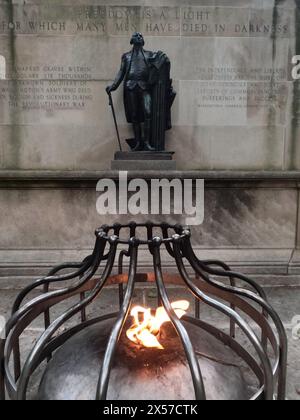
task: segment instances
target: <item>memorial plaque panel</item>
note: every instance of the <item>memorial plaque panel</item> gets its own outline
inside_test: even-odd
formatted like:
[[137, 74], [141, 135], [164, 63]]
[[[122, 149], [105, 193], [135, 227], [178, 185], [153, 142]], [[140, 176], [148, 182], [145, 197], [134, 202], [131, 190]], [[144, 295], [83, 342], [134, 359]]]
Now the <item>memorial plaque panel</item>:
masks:
[[[273, 84], [258, 82], [214, 82], [184, 81], [180, 83], [180, 91], [179, 118], [175, 123], [179, 125], [220, 125], [229, 126], [252, 125], [283, 125], [285, 122], [285, 113], [288, 90], [287, 84]], [[192, 104], [189, 108], [188, 103]]]
[[63, 80], [10, 80], [10, 81], [0, 81], [0, 124], [11, 124], [16, 120], [21, 124], [56, 124], [73, 125], [95, 123], [98, 119], [98, 115], [103, 109], [101, 102], [101, 83], [95, 82]]

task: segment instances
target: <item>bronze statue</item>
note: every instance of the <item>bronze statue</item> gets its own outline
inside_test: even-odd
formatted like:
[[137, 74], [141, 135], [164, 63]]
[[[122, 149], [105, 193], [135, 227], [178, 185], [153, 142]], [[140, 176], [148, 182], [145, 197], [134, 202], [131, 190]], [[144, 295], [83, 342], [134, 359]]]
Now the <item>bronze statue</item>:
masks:
[[173, 89], [170, 77], [170, 61], [166, 55], [162, 51], [154, 52], [144, 50], [145, 41], [141, 33], [135, 32], [131, 39], [132, 51], [125, 53], [122, 57], [121, 68], [113, 84], [106, 89], [109, 95], [118, 88], [124, 80], [124, 103], [127, 122], [133, 124], [134, 135], [135, 139], [127, 141], [133, 151], [165, 151], [165, 131], [171, 129], [171, 108], [175, 98], [176, 94]]

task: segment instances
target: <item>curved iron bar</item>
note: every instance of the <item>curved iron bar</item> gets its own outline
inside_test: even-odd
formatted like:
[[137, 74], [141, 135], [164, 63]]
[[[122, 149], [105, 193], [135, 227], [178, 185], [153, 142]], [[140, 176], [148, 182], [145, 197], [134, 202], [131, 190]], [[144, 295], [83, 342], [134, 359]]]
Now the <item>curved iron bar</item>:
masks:
[[153, 255], [153, 246], [152, 242], [153, 234], [153, 230], [155, 226], [153, 223], [149, 222], [147, 222], [146, 226], [147, 232], [148, 248], [151, 255]]
[[[15, 312], [11, 319], [9, 321], [6, 327], [6, 334], [8, 335], [11, 330], [24, 316], [27, 312], [34, 311], [35, 305], [40, 305], [48, 301], [49, 305], [53, 299], [58, 297], [67, 298], [70, 293], [73, 297], [75, 291], [81, 289], [84, 284], [94, 275], [93, 267], [92, 265], [90, 269], [82, 279], [80, 283], [75, 286], [71, 288], [60, 290], [44, 294], [30, 301], [19, 310], [20, 311]], [[13, 350], [14, 356], [14, 368], [15, 382], [19, 379], [21, 371], [21, 367], [20, 348], [19, 340], [16, 340]], [[50, 324], [50, 314], [49, 309], [51, 305], [47, 307], [40, 313], [44, 312], [45, 321], [45, 330]]]
[[[54, 274], [49, 274], [45, 277], [39, 279], [22, 290], [22, 291], [18, 296], [13, 304], [12, 315], [17, 312], [26, 296], [32, 291], [37, 288], [44, 285], [51, 283], [59, 282], [73, 279], [83, 274], [90, 265], [90, 261], [85, 263], [69, 264], [62, 265], [53, 270]], [[53, 276], [58, 272], [68, 268], [81, 268], [78, 271], [67, 274], [60, 276]]]
[[[66, 339], [70, 336], [68, 331], [62, 335], [62, 337], [54, 338], [53, 341], [59, 340], [56, 342], [58, 343], [59, 341], [62, 345], [65, 340], [62, 338], [66, 336]], [[50, 353], [48, 353], [47, 348], [51, 349], [52, 351], [56, 350], [56, 347], [54, 347], [54, 342], [53, 345], [51, 340], [50, 343], [45, 347], [43, 355], [44, 354], [46, 355]], [[231, 339], [228, 344], [229, 337], [226, 337], [226, 341], [223, 343], [229, 345], [234, 349], [232, 350], [236, 351], [237, 344], [234, 345], [235, 342]], [[257, 377], [258, 376], [259, 379], [259, 374], [257, 375], [257, 369], [253, 369], [251, 364], [249, 360], [248, 360], [250, 356], [248, 354], [248, 356], [244, 358], [254, 372]], [[81, 325], [78, 326], [74, 327], [74, 333], [76, 329], [76, 333], [77, 332], [82, 329]], [[221, 332], [216, 329], [216, 333], [214, 334], [218, 339], [221, 333]], [[244, 353], [240, 354], [242, 352], [238, 350], [237, 354], [243, 357], [245, 355]], [[206, 326], [206, 330], [209, 328], [211, 331], [212, 327]], [[241, 300], [245, 305], [249, 305], [247, 303]], [[223, 298], [222, 294], [221, 293], [223, 292], [219, 292], [221, 297]], [[257, 316], [259, 317], [259, 313], [257, 311]], [[42, 360], [40, 358], [39, 364]], [[236, 297], [235, 297], [235, 299], [240, 299]], [[253, 309], [254, 313], [256, 310]], [[272, 330], [270, 327], [271, 332], [272, 334]], [[251, 314], [249, 314], [253, 316], [255, 315]], [[275, 341], [275, 346], [276, 344], [276, 339]], [[249, 306], [251, 309], [250, 305]]]
[[163, 279], [161, 263], [160, 248], [162, 242], [160, 238], [153, 238], [154, 250], [153, 260], [156, 279], [159, 295], [165, 309], [169, 316], [171, 321], [181, 340], [183, 345], [190, 368], [194, 387], [196, 400], [206, 400], [206, 394], [202, 375], [198, 360], [189, 336], [185, 328], [174, 311], [170, 303]]
[[[152, 243], [153, 235], [153, 229], [158, 228], [162, 229], [163, 224], [155, 223], [148, 221], [149, 222], [139, 224], [135, 222], [131, 222], [128, 224], [121, 225], [119, 224], [111, 225], [113, 226], [104, 225], [97, 230], [98, 233], [102, 233], [106, 234], [103, 236], [108, 242], [110, 238], [109, 231], [113, 230], [115, 232], [119, 232], [123, 229], [130, 229], [130, 237], [136, 237], [136, 230], [139, 228], [147, 228], [148, 239], [146, 240], [139, 239], [139, 245], [147, 245], [151, 247]], [[182, 240], [185, 236], [186, 232], [182, 226], [178, 224], [168, 225], [168, 229], [172, 229], [182, 237]], [[122, 239], [119, 234], [117, 242], [123, 245], [128, 245], [128, 240]], [[165, 244], [173, 242], [172, 237], [168, 237], [161, 240]]]
[[5, 399], [5, 378], [4, 359], [4, 352], [5, 340], [0, 337], [0, 401], [4, 401]]
[[[205, 262], [209, 265], [217, 265], [221, 266], [224, 270], [229, 271], [231, 271], [230, 270], [229, 266], [222, 262], [217, 260], [208, 260]], [[197, 319], [200, 319], [200, 301], [197, 299], [195, 299], [195, 315]], [[234, 321], [230, 319], [230, 334], [234, 339], [236, 332], [236, 326]], [[172, 258], [175, 258], [174, 251], [171, 244], [167, 243], [165, 245], [169, 254]], [[168, 237], [168, 229], [167, 225], [163, 224], [162, 229], [164, 237]], [[236, 287], [236, 282], [234, 278], [228, 275], [231, 287]], [[178, 234], [183, 233], [183, 230], [178, 227], [177, 226], [176, 230]], [[235, 306], [231, 304], [231, 309], [235, 310]], [[187, 233], [190, 230], [186, 230]], [[181, 250], [182, 255], [184, 255], [182, 251]]]
[[[231, 272], [233, 273], [230, 267], [225, 263], [221, 261], [217, 260], [201, 260], [201, 264], [202, 263], [207, 266], [217, 266], [223, 268], [224, 271]], [[247, 283], [265, 300], [267, 300], [267, 296], [263, 289], [259, 287], [260, 286], [256, 284], [257, 287], [254, 288], [248, 281]], [[267, 348], [267, 340], [265, 336], [264, 331], [262, 331], [262, 341], [265, 348], [266, 350]], [[235, 278], [231, 277], [230, 278], [230, 283], [232, 287], [237, 287], [237, 282], [236, 284]], [[269, 315], [267, 312], [263, 309], [263, 314], [267, 319]], [[231, 330], [235, 331], [235, 325], [231, 323]], [[243, 281], [246, 282], [245, 279], [245, 275]], [[233, 305], [231, 309], [235, 309]], [[235, 336], [235, 332], [234, 331], [233, 336]]]
[[[13, 306], [12, 314], [14, 314], [20, 307], [25, 297], [33, 290], [38, 287], [49, 284], [73, 279], [83, 274], [85, 270], [89, 267], [95, 255], [96, 249], [97, 240], [96, 240], [93, 252], [90, 256], [86, 257], [82, 262], [78, 263], [65, 263], [58, 266], [52, 269], [46, 276], [36, 280], [31, 284], [26, 287], [18, 296]], [[64, 270], [68, 269], [70, 268], [79, 268], [79, 270], [74, 272], [68, 273], [64, 275], [56, 276], [57, 273]], [[103, 260], [107, 259], [107, 256], [103, 256]]]
[[53, 297], [61, 296], [66, 295], [71, 292], [74, 292], [78, 290], [94, 275], [96, 270], [99, 268], [99, 264], [101, 263], [105, 248], [106, 244], [106, 240], [100, 237], [97, 238], [93, 260], [89, 267], [88, 271], [85, 272], [84, 275], [78, 284], [73, 286], [64, 288], [60, 290], [53, 291], [42, 295], [30, 301], [20, 308], [11, 318], [8, 322], [6, 326], [7, 335], [9, 332], [20, 318], [25, 315], [25, 313], [34, 307], [38, 304], [42, 303]]
[[106, 400], [109, 382], [109, 378], [116, 349], [122, 330], [127, 318], [130, 308], [132, 302], [135, 285], [135, 281], [137, 270], [138, 242], [132, 237], [130, 248], [130, 266], [127, 287], [122, 307], [112, 331], [110, 335], [104, 356], [98, 382], [96, 396], [96, 400]]
[[[76, 292], [71, 292], [67, 295], [52, 298], [29, 311], [16, 325], [10, 333], [6, 340], [5, 351], [5, 366], [6, 386], [11, 397], [11, 399], [16, 399], [16, 395], [17, 391], [16, 382], [12, 378], [9, 365], [10, 357], [15, 342], [28, 326], [34, 320], [42, 313], [48, 308], [53, 306], [61, 302], [63, 302], [67, 299], [76, 295], [78, 295], [78, 291]], [[83, 285], [81, 290], [86, 290], [86, 287], [90, 287], [90, 289], [96, 285], [96, 281], [90, 281]]]
[[[41, 286], [43, 286], [44, 293], [47, 294], [49, 291], [49, 285], [56, 282], [60, 282], [66, 280], [70, 280], [75, 278], [88, 269], [92, 260], [93, 255], [87, 257], [83, 262], [79, 263], [68, 263], [60, 265], [51, 270], [46, 277], [37, 280], [23, 289], [16, 299], [13, 305], [12, 312], [12, 316], [19, 310], [24, 300], [28, 295], [32, 291]], [[20, 349], [19, 342], [16, 342], [13, 352], [14, 352], [14, 369], [15, 381], [19, 378], [21, 371]], [[80, 270], [69, 274], [64, 276], [54, 276], [59, 272], [70, 268], [80, 268]], [[48, 308], [44, 313], [44, 317], [45, 329], [50, 325], [50, 313]]]
[[[53, 276], [59, 272], [65, 270], [69, 268], [79, 268], [83, 267], [86, 263], [88, 264], [90, 263], [88, 262], [93, 260], [93, 254], [87, 257], [80, 263], [69, 263], [63, 264], [55, 268], [48, 273], [47, 277], [49, 277]], [[46, 308], [44, 315], [44, 320], [45, 328], [46, 330], [49, 326], [51, 322], [50, 317], [50, 312], [49, 307], [47, 310]], [[43, 291], [46, 295], [48, 293], [50, 288], [50, 284], [54, 283], [52, 280], [51, 282], [47, 282], [43, 286]], [[86, 315], [84, 311], [83, 310], [82, 317], [82, 322], [84, 322], [86, 317]], [[22, 302], [20, 302], [18, 306], [17, 311], [20, 307]], [[84, 299], [84, 294], [85, 293], [81, 294], [81, 298]], [[49, 355], [49, 359], [48, 361], [52, 358]], [[103, 256], [103, 261], [105, 258], [105, 256]], [[80, 279], [81, 275], [79, 275]], [[35, 289], [37, 286], [36, 284]]]
[[[226, 301], [230, 302], [234, 302], [235, 306], [250, 317], [262, 330], [265, 330], [265, 335], [268, 341], [269, 340], [274, 352], [274, 356], [275, 360], [274, 364], [273, 373], [274, 378], [278, 378], [277, 377], [279, 366], [279, 349], [277, 336], [269, 323], [267, 318], [263, 317], [260, 312], [256, 309], [249, 303], [247, 301], [236, 295], [228, 292], [225, 292], [212, 286], [205, 282], [202, 282], [201, 287], [201, 291], [208, 294]], [[262, 381], [261, 388], [252, 399], [255, 400], [262, 396], [264, 391]], [[264, 377], [263, 371], [262, 376]], [[269, 353], [266, 351], [267, 355]]]
[[[224, 344], [229, 346], [234, 352], [246, 362], [254, 373], [261, 385], [263, 382], [263, 374], [259, 366], [255, 360], [244, 348], [228, 335], [227, 335], [216, 328], [202, 321], [186, 316], [182, 320], [199, 327], [206, 331]], [[48, 354], [53, 352], [56, 350], [68, 340], [76, 334], [88, 327], [110, 319], [117, 318], [118, 313], [114, 313], [90, 320], [82, 324], [80, 324], [63, 333], [59, 336], [52, 339], [45, 347], [36, 367], [46, 359]]]
[[[181, 320], [188, 322], [201, 328], [207, 332], [219, 341], [230, 348], [240, 357], [246, 362], [257, 378], [261, 387], [263, 385], [264, 375], [260, 367], [257, 362], [249, 352], [233, 338], [215, 327], [201, 320], [196, 319], [188, 316], [184, 316]], [[256, 399], [255, 394], [252, 399], [254, 400]]]
[[130, 237], [130, 238], [134, 238], [136, 237], [137, 223], [135, 222], [131, 222], [129, 223], [130, 235], [129, 233]]
[[[49, 327], [51, 322], [50, 319], [50, 311], [48, 308], [45, 313], [45, 329]], [[86, 320], [87, 319], [86, 308], [83, 308], [81, 312], [81, 321], [83, 324]], [[85, 292], [81, 292], [80, 295], [80, 299], [82, 302], [85, 298]], [[49, 291], [49, 285], [44, 285], [45, 293], [48, 293]], [[84, 262], [90, 258], [92, 257], [90, 256], [88, 256], [84, 261]], [[79, 276], [79, 280], [81, 280], [83, 276]], [[51, 359], [52, 355], [51, 355], [49, 359]], [[108, 253], [107, 256], [108, 258]], [[105, 258], [104, 256], [103, 259]]]
[[[71, 280], [78, 277], [82, 276], [86, 270], [90, 267], [97, 251], [97, 239], [96, 240], [94, 249], [92, 254], [79, 263], [65, 263], [58, 266], [54, 268], [50, 271], [46, 277], [41, 278], [24, 288], [17, 298], [13, 305], [12, 315], [17, 312], [26, 296], [33, 290], [41, 286], [46, 286], [52, 283], [54, 283]], [[110, 228], [107, 226], [102, 226], [101, 228], [96, 230], [95, 234], [97, 238], [100, 237], [103, 232], [107, 234]], [[71, 273], [68, 273], [64, 275], [56, 276], [57, 273], [64, 270], [68, 269], [70, 268], [79, 268], [79, 270]], [[122, 226], [117, 224], [113, 227], [115, 232], [119, 232]], [[108, 253], [102, 256], [102, 261], [106, 261], [108, 258]]]
[[[255, 360], [242, 346], [229, 336], [212, 326], [202, 321], [186, 316], [182, 320], [201, 328], [207, 332], [225, 345], [229, 346], [235, 353], [245, 361], [258, 379], [259, 383], [263, 384], [263, 373]], [[46, 360], [48, 354], [55, 351], [69, 339], [79, 332], [90, 326], [97, 324], [110, 319], [117, 318], [118, 313], [114, 313], [90, 320], [83, 324], [78, 325], [63, 333], [59, 336], [52, 339], [45, 347], [38, 362], [38, 366], [45, 358]]]
[[[282, 322], [279, 316], [269, 303], [267, 299], [265, 299], [250, 291], [241, 288], [228, 286], [213, 280], [203, 272], [201, 262], [196, 256], [191, 246], [190, 239], [186, 237], [182, 242], [181, 250], [184, 248], [185, 256], [197, 274], [201, 277], [208, 283], [217, 288], [221, 289], [230, 293], [234, 293], [238, 295], [249, 299], [260, 305], [269, 315], [273, 321], [278, 332], [279, 344], [279, 363], [278, 394], [278, 400], [285, 400], [286, 388], [286, 377], [287, 355], [288, 349], [286, 332]], [[252, 279], [251, 283], [256, 284]], [[259, 291], [260, 286], [256, 285]], [[175, 242], [179, 240], [178, 236]], [[264, 291], [262, 295], [265, 295]]]
[[[279, 361], [279, 350], [277, 334], [273, 329], [270, 324], [267, 318], [263, 317], [259, 310], [255, 308], [253, 304], [247, 300], [235, 294], [223, 291], [203, 281], [199, 287], [203, 293], [214, 296], [214, 298], [219, 298], [224, 301], [234, 304], [236, 308], [240, 310], [245, 314], [260, 327], [260, 329], [265, 330], [265, 333], [273, 349], [276, 360], [277, 358]], [[277, 369], [274, 369], [274, 376], [276, 372], [277, 374]], [[276, 361], [275, 366], [277, 365], [277, 360]]]
[[[221, 261], [217, 260], [199, 260], [203, 264], [206, 266], [209, 266], [212, 271], [211, 266], [216, 266], [221, 268], [226, 272], [226, 277], [229, 277], [231, 287], [237, 287], [237, 283], [234, 277], [230, 276], [230, 272], [232, 274], [238, 274], [234, 272], [233, 272], [229, 266], [225, 263]], [[243, 276], [243, 279], [239, 278], [251, 286], [263, 299], [267, 300], [267, 297], [263, 289], [259, 287], [256, 283], [254, 288], [254, 283], [251, 284], [251, 279], [246, 280], [247, 276]], [[235, 338], [235, 323], [231, 320], [230, 322], [231, 336]], [[265, 348], [266, 350], [267, 348], [267, 341], [263, 330], [262, 332], [262, 341]], [[263, 311], [263, 315], [267, 318], [268, 318], [268, 314], [264, 309]], [[230, 307], [234, 310], [235, 310], [234, 304]], [[225, 275], [221, 276], [224, 277]]]
[[[203, 261], [199, 260], [193, 250], [191, 245], [190, 240], [185, 242], [184, 248], [183, 250], [185, 258], [186, 258], [192, 254], [193, 258], [197, 260], [202, 270], [203, 270], [209, 274], [216, 276], [223, 277], [229, 277], [233, 279], [237, 279], [243, 281], [253, 287], [253, 288], [260, 297], [266, 301], [267, 301], [267, 297], [265, 291], [253, 280], [239, 273], [228, 271], [218, 270], [211, 268], [211, 265], [206, 265]], [[192, 248], [192, 252], [191, 251]]]
[[[118, 274], [123, 274], [123, 267], [124, 257], [130, 258], [130, 254], [129, 250], [122, 250], [119, 255], [118, 264]], [[120, 310], [124, 300], [124, 287], [123, 283], [120, 283], [118, 287], [119, 289], [119, 302]]]
[[[136, 278], [137, 261], [133, 261], [132, 254], [136, 252], [136, 260], [139, 245], [147, 245], [153, 257], [156, 284], [160, 298], [182, 342], [188, 358], [197, 399], [205, 399], [205, 390], [198, 361], [186, 330], [172, 309], [165, 286], [161, 265], [161, 245], [165, 245], [169, 254], [175, 258], [181, 277], [198, 302], [202, 301], [229, 316], [231, 323], [231, 337], [211, 326], [195, 319], [198, 325], [229, 346], [246, 361], [259, 380], [261, 388], [252, 399], [257, 399], [262, 396], [270, 400], [274, 395], [274, 380], [278, 378], [278, 399], [284, 399], [286, 378], [286, 336], [280, 319], [268, 303], [263, 290], [252, 280], [242, 275], [232, 272], [226, 264], [216, 260], [199, 261], [193, 251], [190, 241], [190, 231], [179, 225], [155, 224], [151, 223], [139, 224], [133, 222], [124, 226], [117, 224], [110, 227], [105, 225], [96, 230], [96, 242], [93, 254], [81, 263], [64, 264], [52, 270], [46, 278], [37, 281], [44, 282], [44, 294], [20, 307], [23, 299], [15, 302], [15, 309], [20, 305], [8, 323], [4, 355], [4, 366], [7, 389], [13, 399], [26, 399], [28, 381], [38, 365], [71, 336], [85, 327], [90, 321], [84, 322], [62, 334], [53, 337], [61, 325], [76, 314], [83, 311], [100, 293], [107, 281], [114, 263], [118, 244], [126, 244], [130, 251], [121, 251], [119, 258], [119, 272], [123, 270], [123, 259], [130, 252], [130, 271], [125, 298], [120, 290], [121, 311], [111, 334], [109, 345], [106, 349], [105, 358], [99, 378], [96, 399], [106, 399], [113, 358], [117, 343], [129, 310]], [[27, 359], [18, 382], [12, 379], [9, 369], [9, 359], [26, 327], [44, 311], [46, 331], [38, 341]], [[60, 281], [64, 276], [54, 276], [61, 270], [68, 268], [82, 268], [86, 264], [80, 283], [74, 286], [49, 293], [49, 286], [54, 278]], [[266, 342], [270, 341], [274, 352], [276, 361], [272, 372], [271, 362], [262, 344], [248, 325], [234, 309], [239, 308], [253, 320], [262, 329]], [[240, 320], [246, 331], [242, 329], [254, 347], [262, 364], [262, 369], [253, 357], [234, 339], [233, 326], [239, 325]], [[80, 301], [65, 312], [50, 325], [49, 308], [80, 293]], [[183, 262], [185, 257], [192, 268], [203, 281], [199, 289], [188, 275]], [[109, 259], [99, 281], [91, 279], [96, 272], [102, 260]], [[235, 279], [242, 280], [254, 287], [256, 293], [235, 286]], [[135, 239], [138, 227], [147, 227], [147, 241]], [[211, 279], [209, 274], [230, 278], [230, 287]], [[132, 239], [124, 241], [118, 236], [122, 228], [129, 228]], [[231, 308], [209, 297], [207, 293], [229, 302]], [[260, 304], [263, 309], [263, 315], [244, 299]], [[161, 229], [163, 238], [153, 238], [154, 230], [157, 226]], [[279, 340], [267, 319], [269, 314], [275, 324]], [[104, 255], [105, 247], [109, 242], [111, 246], [108, 254]], [[169, 229], [173, 229], [177, 234], [168, 238]], [[112, 229], [116, 235], [111, 237], [107, 235]], [[219, 266], [223, 270], [216, 270], [212, 266]], [[30, 285], [32, 291], [38, 284]], [[122, 279], [122, 293], [124, 280]]]
[[8, 322], [6, 326], [6, 334], [7, 338], [5, 348], [5, 369], [9, 388], [11, 392], [16, 392], [16, 388], [15, 383], [18, 378], [13, 381], [10, 371], [8, 363], [12, 349], [11, 344], [11, 339], [18, 340], [14, 337], [19, 337], [27, 326], [39, 315], [45, 311], [45, 310], [69, 297], [74, 296], [78, 290], [81, 290], [84, 285], [88, 282], [97, 270], [102, 259], [104, 251], [107, 242], [101, 236], [97, 239], [99, 243], [96, 247], [98, 253], [95, 257], [95, 259], [91, 268], [86, 274], [79, 285], [75, 287], [65, 289], [58, 291], [52, 292], [34, 299], [14, 314], [12, 318]]
[[119, 274], [123, 274], [123, 265], [124, 257], [130, 258], [130, 250], [122, 250], [119, 255], [118, 264], [118, 272]]
[[[97, 251], [96, 249], [97, 245], [97, 238], [96, 240], [94, 249], [92, 254], [84, 259], [81, 263], [65, 263], [58, 266], [54, 268], [49, 272], [47, 276], [37, 280], [25, 288], [18, 296], [13, 306], [12, 314], [14, 314], [20, 307], [25, 297], [33, 290], [38, 287], [52, 283], [70, 280], [80, 276], [84, 274], [84, 273], [89, 267], [91, 265]], [[107, 233], [110, 227], [106, 226], [103, 226], [95, 231], [96, 238], [102, 236], [103, 238], [103, 233]], [[69, 268], [79, 268], [79, 270], [75, 272], [59, 276], [54, 276], [59, 272]], [[102, 260], [104, 261], [108, 259], [108, 253], [105, 255], [103, 255]], [[116, 227], [115, 231], [121, 230], [121, 227]]]
[[[225, 345], [229, 346], [234, 352], [246, 362], [257, 378], [261, 385], [263, 382], [263, 374], [259, 366], [253, 357], [244, 348], [228, 335], [227, 335], [216, 328], [204, 322], [188, 316], [184, 316], [182, 320], [201, 328], [207, 332]], [[63, 345], [67, 340], [86, 328], [110, 319], [117, 318], [118, 313], [113, 313], [90, 320], [82, 324], [80, 324], [63, 333], [59, 336], [54, 338], [45, 346], [35, 369], [46, 359], [48, 354], [53, 352]], [[255, 394], [252, 400], [256, 400]]]
[[[168, 224], [164, 223], [163, 225], [162, 223], [162, 230], [163, 238], [165, 239], [169, 237], [169, 228]], [[173, 258], [175, 258], [174, 255], [174, 253], [171, 244], [167, 242], [166, 244], [165, 242], [165, 246], [169, 255]]]
[[[226, 271], [230, 271], [232, 272], [231, 268], [226, 264], [224, 262], [217, 260], [201, 260], [202, 263], [209, 266], [217, 266], [222, 268]], [[268, 345], [267, 340], [263, 330], [262, 333], [262, 342], [265, 349], [267, 349]], [[263, 289], [261, 290], [256, 290], [256, 291], [260, 296], [266, 300], [267, 300], [267, 297]], [[237, 283], [234, 278], [230, 277], [230, 283], [232, 287], [237, 287]], [[232, 336], [234, 337], [235, 335], [235, 324], [231, 324], [231, 330], [234, 331]], [[263, 309], [263, 316], [267, 318], [269, 317], [268, 313]], [[231, 309], [235, 309], [233, 305]], [[260, 292], [262, 291], [263, 293]]]
[[116, 317], [119, 313], [113, 313], [111, 314], [105, 315], [85, 322], [74, 327], [64, 332], [60, 335], [56, 336], [45, 345], [39, 357], [36, 361], [34, 365], [32, 365], [32, 371], [31, 376], [39, 365], [46, 359], [47, 359], [49, 354], [51, 354], [64, 344], [66, 341], [84, 329], [88, 327]]
[[[54, 277], [54, 274], [58, 272], [63, 269], [70, 267], [70, 264], [65, 264], [55, 268], [50, 272], [48, 276], [37, 280], [33, 283], [25, 288], [18, 296], [13, 306], [12, 313], [12, 317], [16, 314], [21, 306], [23, 301], [27, 295], [35, 289], [43, 285], [44, 293], [47, 294], [49, 290], [49, 284], [52, 283], [66, 280], [70, 280], [77, 277], [80, 273], [85, 271], [89, 268], [90, 264], [90, 260], [86, 258], [82, 263], [73, 265], [73, 268], [78, 267], [83, 267], [79, 271], [63, 276], [59, 276]], [[15, 380], [18, 380], [21, 371], [20, 348], [19, 342], [16, 342], [13, 350], [14, 354], [14, 370]], [[45, 329], [49, 326], [50, 322], [50, 313], [48, 309], [47, 309], [44, 314]]]
[[273, 400], [274, 392], [274, 388], [273, 373], [270, 361], [258, 338], [252, 329], [244, 319], [236, 312], [227, 306], [206, 295], [196, 286], [192, 282], [188, 275], [180, 255], [181, 244], [178, 242], [179, 237], [175, 235], [174, 238], [174, 245], [175, 257], [178, 269], [188, 288], [192, 291], [193, 295], [207, 304], [221, 312], [230, 318], [233, 318], [238, 326], [240, 327], [254, 347], [261, 361], [263, 367], [265, 379], [265, 396], [266, 400]]
[[99, 323], [118, 317], [118, 312], [115, 312], [92, 319], [84, 322], [73, 327], [59, 335], [50, 340], [48, 344], [44, 348], [34, 368], [35, 369], [47, 358], [49, 353], [51, 354], [64, 344], [68, 340], [75, 335], [88, 327], [92, 326]]
[[[96, 298], [102, 290], [112, 271], [115, 259], [117, 243], [111, 239], [111, 249], [109, 255], [107, 264], [99, 282], [97, 282], [96, 286], [86, 298], [85, 300], [78, 303], [73, 306], [67, 311], [55, 320], [50, 326], [42, 335], [37, 342], [26, 360], [17, 388], [17, 400], [25, 400], [29, 381], [33, 367], [39, 358], [45, 345], [57, 330], [67, 321], [79, 312]], [[93, 274], [94, 275], [99, 265], [98, 265]]]
[[[218, 260], [202, 260], [202, 261], [205, 265], [212, 266], [218, 266], [224, 269], [225, 271], [230, 272], [231, 270], [229, 266], [223, 262]], [[230, 320], [230, 336], [234, 338], [236, 334], [236, 325], [234, 321], [232, 320]], [[237, 285], [234, 277], [229, 276], [230, 285], [233, 287], [236, 287]], [[230, 308], [234, 310], [236, 309], [234, 304], [231, 304]]]

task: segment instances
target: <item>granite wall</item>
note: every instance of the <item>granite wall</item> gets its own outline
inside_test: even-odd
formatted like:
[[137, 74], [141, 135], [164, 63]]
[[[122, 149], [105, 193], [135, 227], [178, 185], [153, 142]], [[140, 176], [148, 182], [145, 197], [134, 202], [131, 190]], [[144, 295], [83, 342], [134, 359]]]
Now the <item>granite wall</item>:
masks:
[[[203, 225], [192, 227], [194, 247], [201, 259], [220, 259], [226, 261], [236, 270], [250, 274], [264, 284], [276, 286], [281, 285], [300, 286], [299, 194], [300, 188], [299, 173], [291, 174], [285, 179], [273, 172], [274, 178], [268, 180], [264, 174], [258, 174], [254, 177], [249, 173], [231, 175], [227, 172], [214, 173], [184, 172], [171, 173], [172, 177], [193, 178], [206, 177], [205, 200], [205, 219]], [[49, 175], [47, 179], [30, 172], [20, 179], [16, 173], [12, 173], [9, 180], [0, 177], [0, 287], [18, 287], [26, 283], [34, 277], [46, 274], [49, 269], [60, 262], [81, 260], [90, 253], [94, 243], [94, 231], [97, 226], [115, 221], [128, 222], [133, 216], [119, 218], [105, 217], [96, 214], [96, 181], [101, 176], [117, 177], [117, 173], [89, 174], [84, 180], [81, 173]], [[148, 268], [152, 261], [148, 252], [141, 252], [139, 256], [140, 267]], [[174, 269], [174, 264], [165, 252], [162, 259], [165, 269]], [[145, 221], [149, 218], [138, 217], [137, 222]], [[167, 221], [175, 222], [170, 216]]]
[[[172, 60], [172, 75], [178, 95], [173, 110], [173, 129], [168, 135], [168, 149], [176, 151], [179, 172], [171, 174], [179, 178], [206, 178], [206, 209], [204, 225], [194, 229], [195, 246], [202, 257], [218, 257], [231, 263], [235, 267], [272, 284], [300, 284], [300, 215], [299, 210], [300, 150], [299, 141], [300, 83], [292, 79], [292, 57], [300, 53], [300, 0], [18, 0], [0, 1], [0, 287], [26, 283], [34, 276], [45, 273], [52, 265], [65, 260], [77, 260], [87, 254], [93, 242], [93, 230], [104, 221], [96, 212], [96, 183], [99, 178], [118, 176], [108, 171], [117, 144], [112, 117], [104, 89], [119, 69], [121, 53], [128, 51], [130, 34], [137, 29], [144, 33], [148, 49], [166, 51]], [[114, 95], [122, 139], [128, 137], [129, 129], [125, 122], [121, 89]], [[143, 264], [148, 264], [145, 254]]]

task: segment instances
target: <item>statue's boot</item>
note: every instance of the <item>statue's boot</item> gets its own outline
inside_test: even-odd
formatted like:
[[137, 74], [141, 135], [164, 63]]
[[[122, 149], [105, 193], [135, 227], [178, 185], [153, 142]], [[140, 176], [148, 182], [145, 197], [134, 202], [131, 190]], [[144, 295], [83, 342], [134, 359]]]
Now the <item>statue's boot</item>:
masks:
[[142, 136], [141, 125], [138, 123], [134, 123], [133, 126], [135, 139], [136, 141], [136, 145], [132, 150], [133, 152], [137, 151], [141, 151], [142, 149]]
[[151, 135], [151, 120], [149, 119], [145, 121], [144, 130], [145, 137], [144, 142], [144, 150], [147, 151], [155, 151], [155, 148], [152, 147], [150, 143]]

